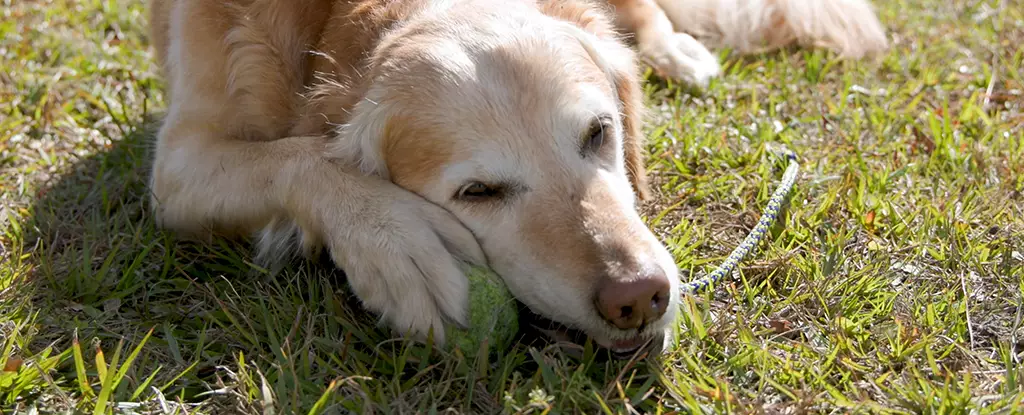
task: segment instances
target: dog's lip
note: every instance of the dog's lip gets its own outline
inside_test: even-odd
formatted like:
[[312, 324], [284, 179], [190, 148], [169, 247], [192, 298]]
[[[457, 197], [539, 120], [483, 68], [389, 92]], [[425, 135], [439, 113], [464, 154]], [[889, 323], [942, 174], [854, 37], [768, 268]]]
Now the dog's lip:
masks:
[[648, 336], [639, 336], [639, 335], [631, 338], [620, 340], [616, 340], [608, 344], [602, 344], [598, 342], [601, 346], [609, 349], [617, 353], [631, 353], [636, 351], [646, 344], [646, 343], [652, 339]]
[[657, 335], [650, 334], [646, 335], [636, 335], [628, 338], [615, 340], [609, 339], [600, 339], [579, 329], [573, 328], [533, 312], [520, 303], [521, 307], [520, 317], [527, 317], [527, 324], [544, 335], [548, 340], [570, 348], [581, 348], [589, 339], [595, 345], [608, 351], [618, 359], [627, 359], [632, 357], [643, 349], [648, 349], [657, 342]]

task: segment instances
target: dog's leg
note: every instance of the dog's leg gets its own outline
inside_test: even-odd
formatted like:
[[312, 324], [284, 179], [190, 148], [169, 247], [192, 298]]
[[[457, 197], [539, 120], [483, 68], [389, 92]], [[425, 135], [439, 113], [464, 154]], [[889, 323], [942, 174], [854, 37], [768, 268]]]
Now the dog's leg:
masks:
[[619, 28], [634, 35], [639, 56], [661, 76], [683, 81], [695, 86], [704, 87], [713, 78], [720, 74], [720, 65], [717, 59], [705, 46], [688, 34], [676, 32], [670, 20], [654, 0], [610, 0], [609, 3], [614, 7], [616, 22]]
[[[364, 176], [326, 157], [327, 139], [320, 137], [291, 137], [267, 140], [268, 134], [247, 134], [257, 126], [280, 130], [275, 121], [290, 115], [279, 113], [289, 98], [280, 84], [300, 70], [275, 48], [265, 46], [274, 36], [289, 37], [284, 25], [265, 33], [231, 24], [245, 19], [230, 19], [233, 9], [223, 2], [195, 1], [177, 3], [158, 19], [170, 22], [161, 29], [163, 39], [158, 45], [171, 96], [168, 114], [158, 134], [150, 186], [155, 217], [160, 226], [190, 234], [252, 235], [265, 230], [263, 241], [266, 247], [276, 247], [281, 239], [294, 237], [281, 229], [300, 229], [301, 239], [310, 245], [323, 245], [346, 274], [357, 298], [399, 332], [423, 339], [433, 329], [436, 341], [443, 343], [445, 320], [464, 325], [467, 319], [468, 283], [457, 261], [482, 263], [486, 260], [475, 238], [451, 213], [385, 180]], [[238, 95], [261, 105], [239, 105]]]
[[888, 43], [884, 30], [868, 0], [656, 0], [677, 30], [692, 34], [710, 47], [729, 47], [742, 54], [757, 53], [792, 45], [829, 48], [848, 58], [858, 58], [886, 50]]
[[[296, 137], [264, 142], [227, 140], [212, 136], [201, 119], [173, 120], [162, 129], [152, 182], [153, 203], [160, 226], [190, 234], [213, 232], [238, 235], [253, 234], [277, 222], [293, 223], [307, 243], [323, 244], [340, 267], [345, 270], [353, 290], [363, 303], [403, 334], [412, 334], [421, 339], [433, 328], [437, 340], [443, 341], [442, 323], [447, 320], [461, 324], [466, 321], [467, 283], [455, 259], [482, 264], [485, 259], [474, 237], [450, 213], [388, 182], [347, 172], [323, 156], [324, 139], [316, 137]], [[279, 238], [292, 236], [273, 232], [263, 242], [272, 245]]]

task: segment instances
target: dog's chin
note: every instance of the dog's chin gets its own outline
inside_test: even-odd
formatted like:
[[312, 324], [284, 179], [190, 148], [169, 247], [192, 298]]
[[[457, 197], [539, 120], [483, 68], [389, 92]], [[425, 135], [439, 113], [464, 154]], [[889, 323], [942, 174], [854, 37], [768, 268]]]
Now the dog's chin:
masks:
[[583, 330], [571, 327], [534, 312], [520, 302], [520, 326], [540, 336], [541, 343], [552, 344], [570, 356], [576, 358], [582, 358], [587, 342], [596, 347], [595, 351], [616, 360], [625, 360], [657, 355], [662, 350], [665, 337], [665, 330], [652, 331], [647, 329], [641, 334], [624, 339], [613, 339], [598, 335], [592, 335]]

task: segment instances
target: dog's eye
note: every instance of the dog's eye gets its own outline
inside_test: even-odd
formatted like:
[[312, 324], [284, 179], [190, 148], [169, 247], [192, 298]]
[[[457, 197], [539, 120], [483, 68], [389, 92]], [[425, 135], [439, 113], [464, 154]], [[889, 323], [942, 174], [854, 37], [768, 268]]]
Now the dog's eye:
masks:
[[500, 187], [488, 185], [480, 182], [472, 182], [461, 188], [457, 196], [460, 199], [467, 201], [481, 201], [496, 197], [500, 195], [502, 190]]
[[584, 155], [595, 152], [603, 146], [605, 140], [605, 136], [611, 128], [611, 120], [607, 117], [601, 117], [596, 119], [592, 122], [583, 139], [583, 144], [582, 149]]

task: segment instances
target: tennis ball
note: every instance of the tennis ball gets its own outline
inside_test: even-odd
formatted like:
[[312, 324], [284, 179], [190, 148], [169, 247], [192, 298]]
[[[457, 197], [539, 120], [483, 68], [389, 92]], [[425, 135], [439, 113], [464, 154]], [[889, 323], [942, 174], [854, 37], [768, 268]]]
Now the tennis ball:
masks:
[[464, 329], [454, 325], [449, 326], [446, 332], [446, 347], [453, 350], [459, 350], [466, 356], [472, 356], [492, 350], [503, 350], [510, 347], [518, 330], [518, 311], [515, 299], [500, 277], [489, 268], [477, 266], [472, 266], [467, 269], [466, 275], [469, 281], [469, 326]]

